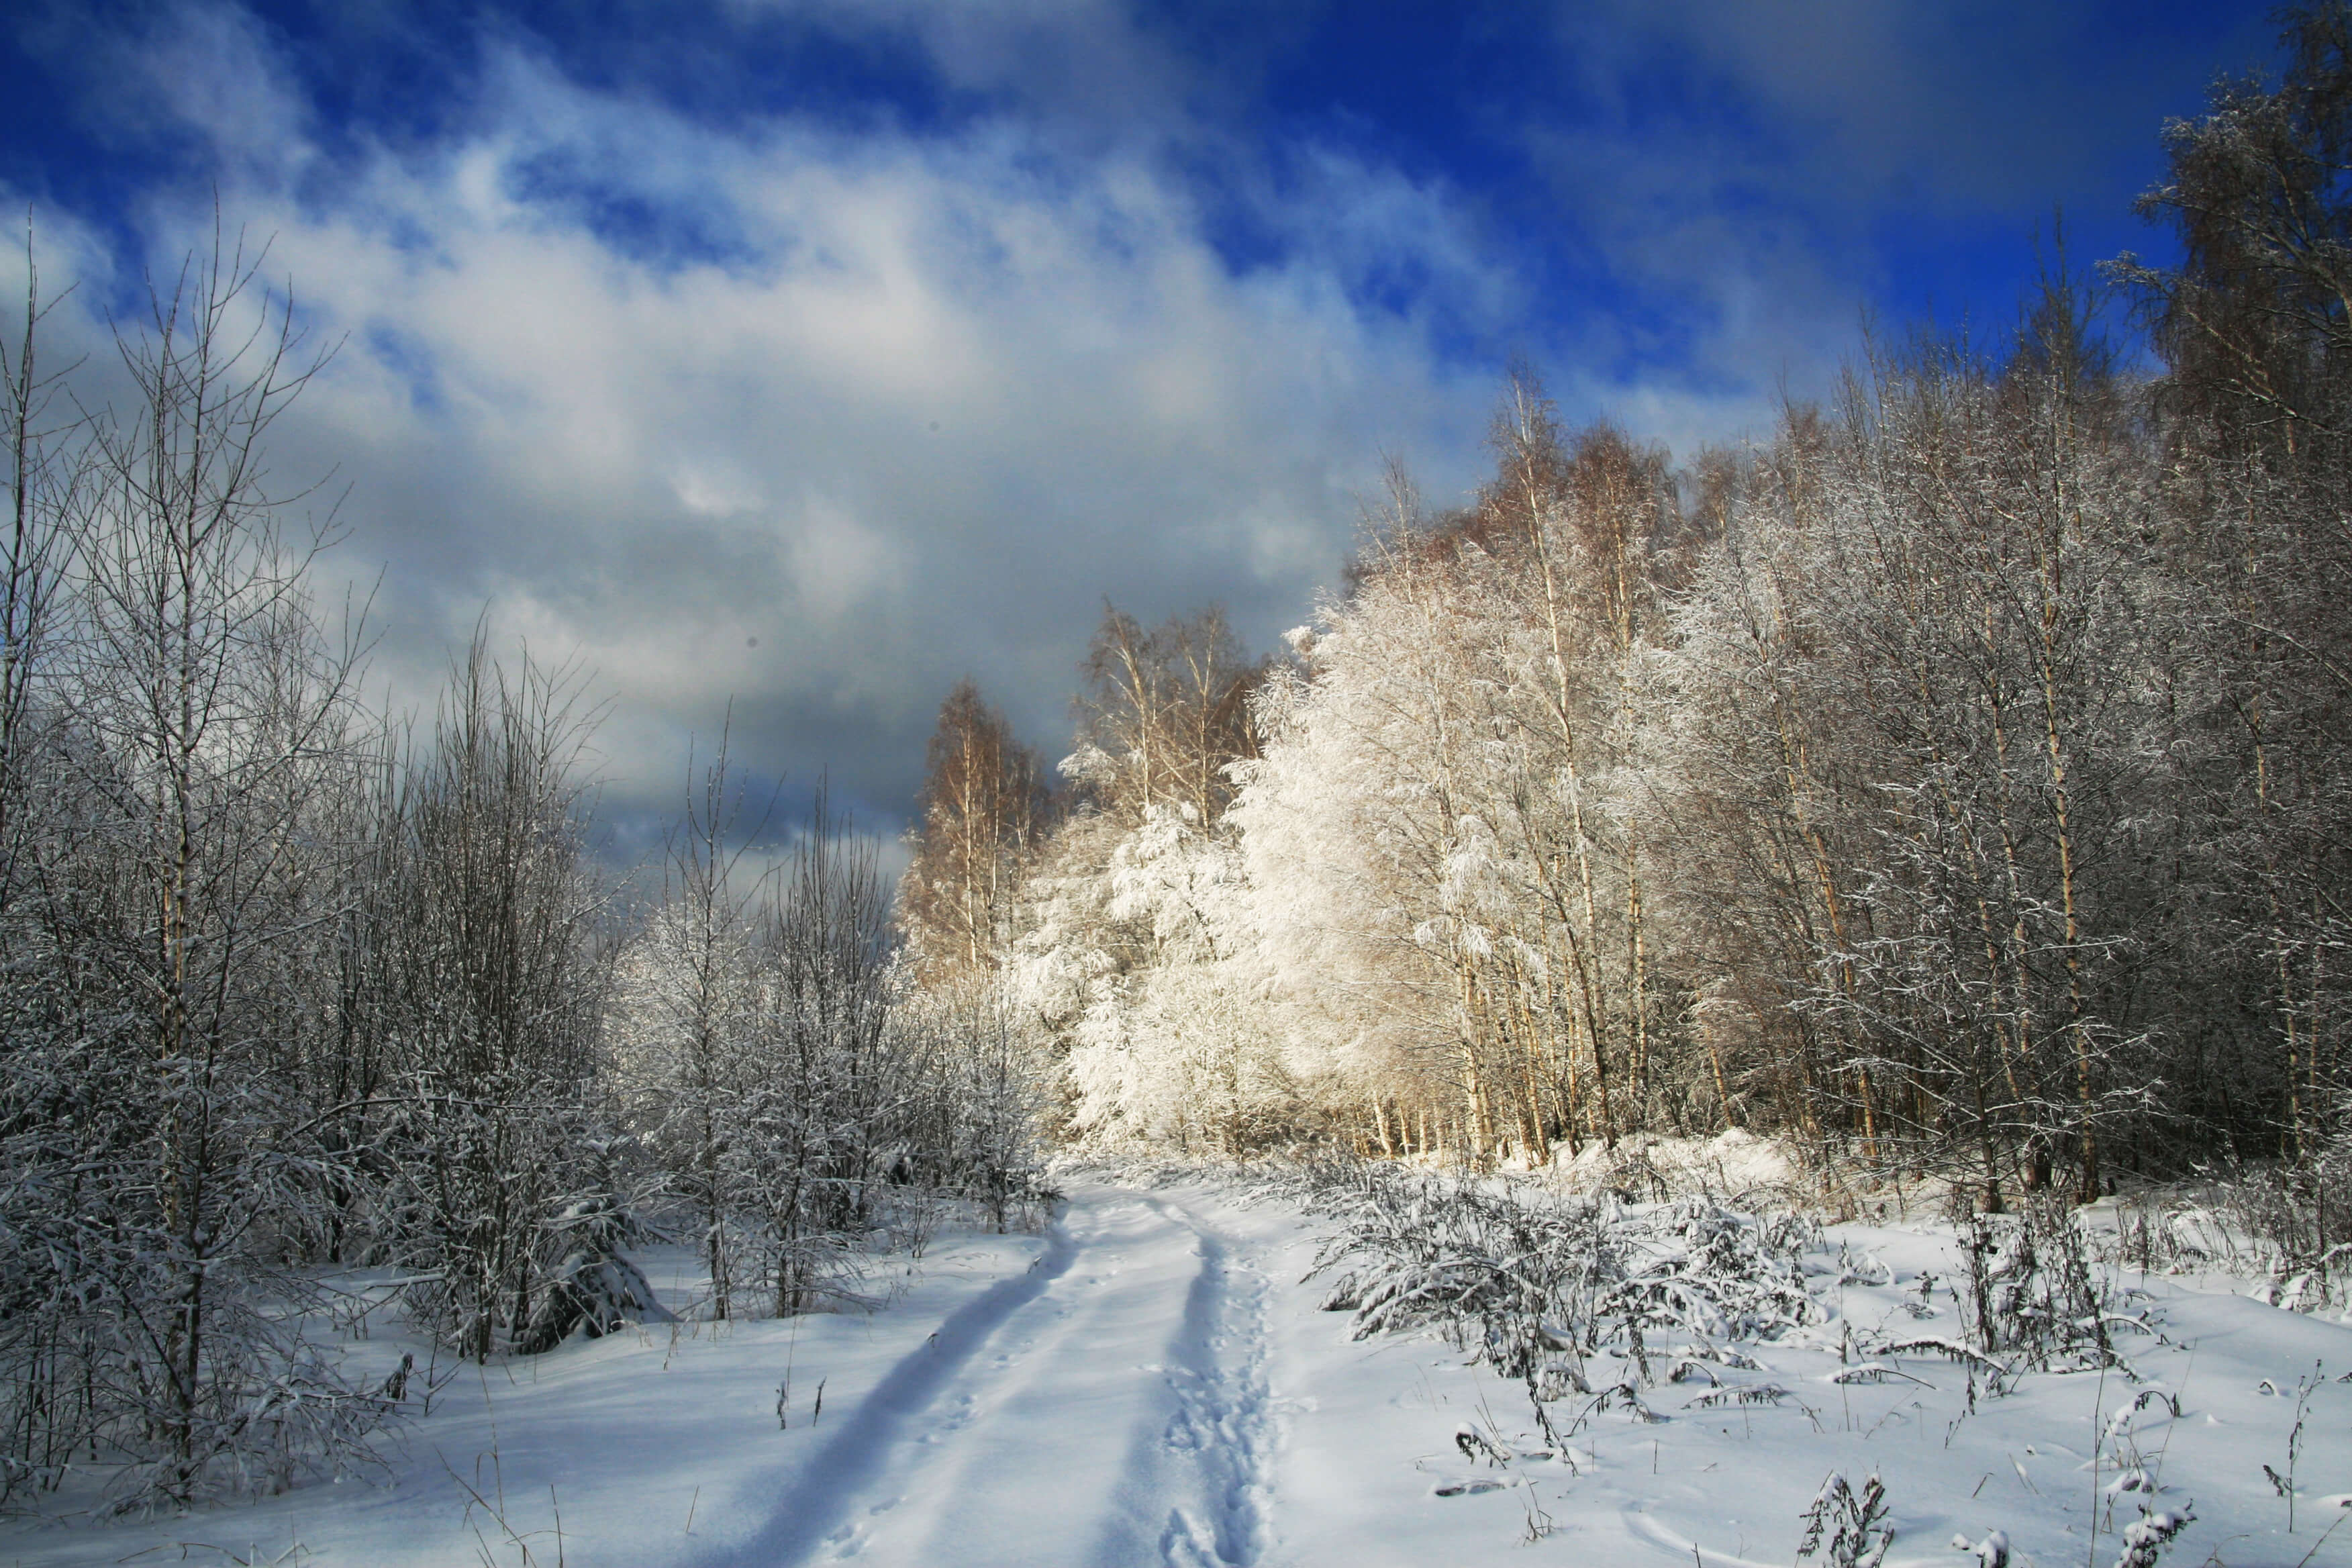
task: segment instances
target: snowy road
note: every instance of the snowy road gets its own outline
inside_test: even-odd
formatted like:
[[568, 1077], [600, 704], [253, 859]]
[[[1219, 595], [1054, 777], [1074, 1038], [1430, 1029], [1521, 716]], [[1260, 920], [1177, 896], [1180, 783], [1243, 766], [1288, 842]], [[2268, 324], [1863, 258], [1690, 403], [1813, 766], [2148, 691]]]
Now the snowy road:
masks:
[[950, 1316], [929, 1342], [900, 1361], [810, 1460], [761, 1529], [700, 1561], [709, 1568], [774, 1568], [855, 1560], [932, 1565], [1166, 1563], [1177, 1568], [1253, 1563], [1260, 1559], [1272, 1436], [1266, 1376], [1266, 1283], [1235, 1242], [1174, 1199], [1120, 1188], [1076, 1186], [1044, 1254], [1026, 1274], [1003, 1282]]

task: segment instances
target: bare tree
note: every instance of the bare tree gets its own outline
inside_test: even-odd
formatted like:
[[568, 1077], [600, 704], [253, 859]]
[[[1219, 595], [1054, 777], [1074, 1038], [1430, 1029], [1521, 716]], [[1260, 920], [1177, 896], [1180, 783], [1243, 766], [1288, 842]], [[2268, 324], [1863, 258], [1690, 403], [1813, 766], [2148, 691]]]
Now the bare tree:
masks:
[[1214, 821], [1233, 797], [1229, 764], [1256, 755], [1257, 741], [1249, 713], [1249, 698], [1265, 678], [1271, 661], [1248, 659], [1219, 608], [1213, 606], [1148, 630], [1132, 616], [1108, 604], [1084, 668], [1087, 685], [1078, 700], [1081, 742], [1072, 778], [1100, 808], [1131, 821], [1154, 804], [1191, 809], [1202, 823]]
[[260, 257], [225, 238], [151, 298], [148, 320], [117, 336], [135, 408], [86, 426], [88, 447], [61, 454], [43, 444], [31, 353], [16, 360], [9, 768], [13, 780], [38, 754], [42, 818], [16, 837], [8, 910], [11, 957], [37, 973], [45, 997], [11, 1019], [6, 1122], [23, 1136], [46, 1118], [52, 1131], [11, 1151], [12, 1158], [76, 1173], [64, 1199], [32, 1218], [50, 1270], [21, 1306], [9, 1397], [17, 1458], [8, 1485], [58, 1479], [59, 1438], [117, 1463], [123, 1496], [188, 1500], [211, 1483], [354, 1461], [378, 1409], [345, 1386], [293, 1328], [305, 1284], [286, 1264], [309, 1226], [319, 1171], [331, 1164], [281, 1074], [305, 1025], [304, 973], [320, 923], [314, 895], [349, 853], [313, 808], [348, 785], [365, 723], [353, 700], [354, 634], [332, 639], [310, 609], [303, 575], [328, 532], [285, 527], [302, 493], [272, 487], [263, 452], [268, 429], [319, 363], [303, 356], [289, 302], [260, 287]]
[[609, 1174], [600, 1161], [593, 1085], [608, 980], [603, 895], [583, 856], [585, 789], [578, 755], [593, 719], [571, 677], [520, 656], [511, 670], [493, 660], [480, 632], [454, 668], [429, 741], [404, 759], [397, 811], [385, 817], [399, 898], [383, 909], [390, 927], [373, 938], [388, 971], [379, 994], [400, 1047], [388, 1078], [390, 1100], [372, 1139], [381, 1150], [377, 1229], [387, 1246], [423, 1278], [412, 1299], [421, 1316], [470, 1356], [546, 1343], [550, 1310], [569, 1310], [551, 1272], [572, 1252], [560, 1223], [578, 1204], [609, 1201]]

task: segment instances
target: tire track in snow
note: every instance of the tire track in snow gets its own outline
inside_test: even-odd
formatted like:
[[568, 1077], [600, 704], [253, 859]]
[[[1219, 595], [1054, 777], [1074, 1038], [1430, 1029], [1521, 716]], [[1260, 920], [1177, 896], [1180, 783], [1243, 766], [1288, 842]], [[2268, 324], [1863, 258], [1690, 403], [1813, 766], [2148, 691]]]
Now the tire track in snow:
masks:
[[1078, 1250], [1062, 1217], [1049, 1230], [1046, 1249], [1024, 1274], [1000, 1282], [947, 1317], [925, 1345], [903, 1357], [864, 1399], [776, 1506], [764, 1527], [734, 1547], [698, 1560], [712, 1568], [771, 1568], [804, 1560], [847, 1519], [853, 1506], [880, 1476], [896, 1448], [950, 1383], [1010, 1317], [1045, 1293], [1069, 1268]]
[[1266, 1380], [1266, 1280], [1195, 1215], [1156, 1196], [1115, 1188], [1076, 1190], [1037, 1268], [970, 1304], [943, 1325], [936, 1345], [906, 1357], [813, 1459], [749, 1542], [703, 1560], [709, 1568], [775, 1568], [845, 1560], [927, 1565], [990, 1564], [1251, 1568], [1263, 1555], [1265, 1498], [1275, 1430]]

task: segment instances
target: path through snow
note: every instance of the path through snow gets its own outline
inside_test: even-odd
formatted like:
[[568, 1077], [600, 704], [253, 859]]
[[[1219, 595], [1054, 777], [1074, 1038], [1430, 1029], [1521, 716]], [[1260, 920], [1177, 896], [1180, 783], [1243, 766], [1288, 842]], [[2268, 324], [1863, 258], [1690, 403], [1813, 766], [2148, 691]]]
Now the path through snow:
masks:
[[1080, 1184], [1034, 1268], [970, 1302], [895, 1366], [799, 1474], [760, 1529], [698, 1561], [709, 1568], [779, 1568], [856, 1560], [952, 1567], [956, 1564], [1165, 1563], [1173, 1568], [1223, 1568], [1259, 1561], [1270, 1446], [1265, 1279], [1199, 1215], [1171, 1197]]

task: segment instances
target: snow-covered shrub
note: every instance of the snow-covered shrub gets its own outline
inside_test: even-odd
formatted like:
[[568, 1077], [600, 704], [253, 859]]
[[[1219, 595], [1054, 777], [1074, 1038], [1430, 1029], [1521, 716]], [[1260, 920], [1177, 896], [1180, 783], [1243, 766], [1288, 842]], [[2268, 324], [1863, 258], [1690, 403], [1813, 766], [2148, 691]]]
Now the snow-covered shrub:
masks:
[[1801, 1561], [1823, 1551], [1832, 1568], [1879, 1568], [1896, 1533], [1884, 1523], [1887, 1513], [1882, 1479], [1874, 1471], [1858, 1494], [1841, 1471], [1829, 1474], [1803, 1517], [1807, 1526], [1797, 1554]]
[[2248, 1270], [2265, 1276], [2265, 1300], [2286, 1310], [2311, 1312], [2352, 1308], [2352, 1131], [2337, 1136], [2308, 1167], [2270, 1166], [2234, 1169], [2213, 1183], [2210, 1199], [2230, 1230], [2245, 1238]]
[[549, 1348], [542, 1310], [571, 1249], [564, 1216], [578, 1205], [612, 1202], [607, 1158], [594, 1116], [574, 1088], [537, 1075], [489, 1073], [460, 1090], [438, 1075], [415, 1074], [383, 1121], [379, 1138], [386, 1156], [367, 1219], [383, 1257], [403, 1268], [404, 1305], [412, 1320], [461, 1354], [481, 1361], [499, 1352]]
[[[2185, 1510], [2153, 1511], [2143, 1510], [2142, 1517], [2126, 1527], [2123, 1533], [2124, 1547], [2113, 1568], [2155, 1568], [2165, 1551], [2196, 1517], [2192, 1510]], [[1950, 1544], [1957, 1551], [1973, 1555], [1981, 1568], [2010, 1568], [2015, 1557], [2007, 1531], [1993, 1529], [1973, 1542], [1963, 1534], [1955, 1534]]]
[[[211, 1230], [194, 1247], [172, 1222], [171, 1190], [159, 1181], [157, 1125], [194, 1099], [184, 1081], [173, 1095], [158, 1094], [136, 1038], [40, 1038], [21, 1028], [22, 1011], [1, 1009], [0, 1178], [0, 1512], [31, 1509], [79, 1473], [115, 1511], [175, 1505], [205, 1496], [281, 1490], [301, 1479], [365, 1470], [379, 1462], [370, 1440], [394, 1412], [346, 1378], [331, 1354], [304, 1336], [302, 1320], [324, 1305], [313, 1280], [288, 1260], [280, 1226], [302, 1210], [328, 1162], [267, 1146], [283, 1124], [283, 1107], [247, 1083], [202, 1099], [219, 1142], [209, 1170], [229, 1194], [203, 1210]], [[202, 1279], [202, 1339], [187, 1332], [181, 1310], [190, 1279]]]
[[[1574, 1393], [1637, 1405], [1640, 1388], [1678, 1378], [1682, 1361], [1665, 1352], [1665, 1336], [1702, 1341], [1702, 1356], [1714, 1356], [1711, 1342], [1769, 1339], [1825, 1317], [1798, 1261], [1819, 1232], [1806, 1222], [1745, 1215], [1698, 1198], [1637, 1207], [1606, 1194], [1564, 1197], [1528, 1182], [1458, 1180], [1382, 1163], [1332, 1169], [1313, 1198], [1313, 1207], [1339, 1225], [1318, 1251], [1317, 1269], [1335, 1271], [1326, 1307], [1353, 1311], [1357, 1337], [1432, 1325], [1507, 1375], [1523, 1380], [1538, 1406]], [[1605, 1353], [1622, 1369], [1596, 1378], [1591, 1360]]]
[[2145, 1513], [2141, 1519], [2126, 1526], [2124, 1534], [2124, 1549], [2114, 1568], [2155, 1568], [2167, 1546], [2195, 1519], [2194, 1513], [2184, 1510]]
[[2272, 1163], [2234, 1164], [2126, 1204], [2118, 1213], [2114, 1233], [2100, 1238], [2102, 1255], [2115, 1265], [2150, 1273], [2218, 1272], [2257, 1278], [2267, 1302], [2291, 1311], [2326, 1312], [2352, 1309], [2352, 1204], [2341, 1195], [2352, 1190], [2352, 1134], [2332, 1142], [2307, 1167]]
[[908, 989], [894, 994], [893, 1026], [901, 1049], [916, 1065], [911, 1089], [895, 1126], [899, 1150], [886, 1165], [891, 1203], [916, 1226], [936, 1226], [945, 1205], [971, 1202], [993, 1228], [1034, 1227], [1058, 1195], [1047, 1173], [1039, 1133], [1045, 1098], [1030, 1040], [1011, 1008], [994, 989], [955, 993]]
[[2009, 1568], [2011, 1561], [2011, 1548], [2007, 1533], [1998, 1529], [1988, 1531], [1976, 1542], [1970, 1542], [1964, 1534], [1955, 1534], [1951, 1542], [1953, 1549], [1974, 1556], [1981, 1568]]
[[2129, 1370], [2114, 1343], [2116, 1332], [2153, 1333], [2146, 1314], [2122, 1310], [2124, 1294], [2095, 1257], [2074, 1211], [2061, 1200], [2033, 1204], [2023, 1215], [1974, 1215], [1962, 1226], [1958, 1239], [1962, 1265], [1954, 1282], [1971, 1349], [1987, 1356], [2004, 1356], [2039, 1370], [2116, 1366]]
[[660, 1304], [648, 1279], [619, 1249], [627, 1242], [648, 1238], [647, 1233], [613, 1196], [602, 1194], [567, 1203], [541, 1229], [544, 1244], [558, 1256], [545, 1270], [546, 1287], [538, 1295], [531, 1315], [515, 1339], [515, 1349], [525, 1354], [550, 1350], [577, 1330], [594, 1339], [633, 1321], [665, 1321], [672, 1315]]

